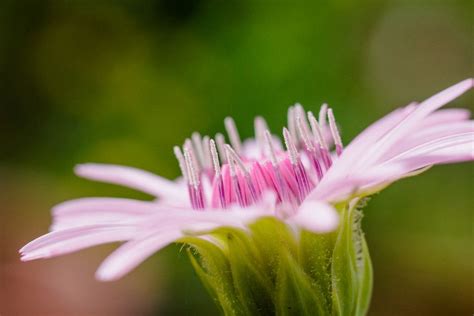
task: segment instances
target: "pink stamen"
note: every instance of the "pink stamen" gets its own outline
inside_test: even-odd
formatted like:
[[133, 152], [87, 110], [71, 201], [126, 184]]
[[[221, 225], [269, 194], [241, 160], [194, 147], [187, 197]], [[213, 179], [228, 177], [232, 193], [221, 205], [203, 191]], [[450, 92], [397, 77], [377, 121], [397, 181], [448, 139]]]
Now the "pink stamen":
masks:
[[300, 135], [304, 143], [306, 148], [306, 152], [314, 169], [316, 173], [317, 181], [321, 180], [323, 175], [321, 166], [318, 160], [317, 155], [316, 149], [311, 140], [309, 136], [309, 130], [306, 124], [306, 126], [302, 123], [302, 118], [299, 116], [297, 119], [297, 124]]
[[215, 142], [211, 138], [210, 143], [210, 152], [214, 169], [215, 174], [214, 175], [214, 179], [215, 183], [217, 183], [219, 198], [220, 203], [220, 207], [224, 209], [228, 206], [227, 205], [225, 198], [224, 186], [222, 176], [218, 155]]
[[272, 137], [268, 129], [265, 133], [265, 137], [268, 149], [269, 149], [270, 159], [274, 175], [275, 175], [276, 182], [275, 184], [277, 193], [279, 194], [279, 200], [282, 202], [289, 202], [288, 194], [286, 188], [285, 184], [282, 177], [281, 172], [279, 168], [275, 150], [273, 143]]
[[271, 135], [264, 119], [260, 117], [255, 118], [255, 137], [261, 154], [261, 158], [246, 157], [241, 147], [241, 141], [234, 122], [231, 118], [225, 118], [225, 125], [229, 135], [230, 142], [233, 146], [226, 144], [223, 134], [216, 134], [215, 141], [206, 136], [202, 137], [197, 133], [193, 133], [192, 139], [186, 139], [183, 154], [179, 148], [175, 146], [174, 151], [184, 178], [188, 184], [189, 195], [192, 207], [197, 210], [204, 209], [206, 204], [201, 177], [208, 176], [212, 183], [211, 206], [215, 208], [226, 209], [233, 203], [238, 203], [242, 208], [259, 202], [265, 190], [270, 190], [276, 193], [278, 203], [287, 210], [294, 210], [323, 178], [325, 173], [332, 166], [332, 159], [329, 147], [324, 138], [321, 125], [329, 125], [335, 144], [335, 148], [338, 155], [342, 153], [342, 144], [332, 110], [323, 105], [319, 114], [319, 122], [310, 111], [306, 115], [302, 106], [297, 103], [288, 110], [288, 121], [289, 129], [283, 128], [283, 135], [286, 151], [282, 149], [276, 138]]
[[328, 147], [322, 135], [321, 129], [318, 122], [315, 118], [312, 112], [308, 112], [308, 118], [310, 122], [311, 128], [313, 133], [313, 137], [315, 141], [319, 148], [318, 149], [321, 159], [326, 170], [330, 168], [332, 164], [332, 160], [329, 152]]
[[237, 165], [244, 176], [244, 178], [250, 192], [252, 202], [254, 202], [258, 201], [257, 191], [256, 190], [251, 178], [250, 173], [248, 169], [240, 158], [234, 150], [228, 145], [227, 144], [226, 149], [230, 156], [230, 158], [233, 162], [237, 163]]
[[243, 207], [247, 204], [244, 198], [244, 194], [238, 178], [236, 167], [236, 164], [229, 149], [231, 148], [228, 144], [226, 147], [227, 159], [230, 170], [230, 174], [232, 181], [232, 187], [236, 195], [239, 206]]
[[288, 151], [288, 155], [293, 169], [295, 174], [296, 181], [298, 186], [298, 202], [301, 203], [309, 192], [310, 188], [309, 187], [309, 183], [306, 172], [302, 164], [295, 146], [293, 142], [289, 133], [288, 129], [284, 128], [283, 133], [284, 138], [286, 147]]
[[309, 151], [308, 149], [307, 154], [308, 156], [311, 164], [315, 172], [317, 181], [318, 182], [322, 179], [323, 175], [323, 171], [319, 160], [317, 154], [316, 149]]
[[187, 168], [188, 180], [188, 189], [190, 192], [190, 196], [191, 204], [194, 209], [204, 209], [205, 205], [202, 186], [200, 182], [199, 176], [196, 169], [196, 164], [192, 147], [191, 148], [189, 145], [184, 147], [184, 156]]

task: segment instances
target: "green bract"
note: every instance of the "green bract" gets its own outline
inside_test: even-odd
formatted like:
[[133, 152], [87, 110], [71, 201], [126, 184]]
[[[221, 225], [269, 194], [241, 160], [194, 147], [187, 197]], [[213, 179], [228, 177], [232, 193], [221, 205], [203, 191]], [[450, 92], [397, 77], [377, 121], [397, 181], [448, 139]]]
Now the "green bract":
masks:
[[326, 234], [316, 234], [305, 231], [294, 231], [286, 225], [274, 218], [264, 218], [250, 225], [246, 231], [233, 228], [220, 228], [210, 233], [214, 242], [207, 241], [193, 236], [186, 237], [180, 240], [189, 246], [188, 251], [194, 268], [223, 313], [230, 315], [366, 315], [369, 306], [372, 287], [372, 266], [365, 239], [360, 226], [361, 212], [356, 203], [339, 206], [341, 221], [337, 231]]

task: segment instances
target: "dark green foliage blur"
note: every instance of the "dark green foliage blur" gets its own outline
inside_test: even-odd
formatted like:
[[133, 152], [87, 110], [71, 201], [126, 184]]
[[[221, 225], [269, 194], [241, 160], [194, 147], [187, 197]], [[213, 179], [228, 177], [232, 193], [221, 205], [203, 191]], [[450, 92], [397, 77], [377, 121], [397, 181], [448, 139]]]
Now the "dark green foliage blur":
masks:
[[[264, 115], [273, 131], [279, 132], [285, 123], [287, 106], [299, 101], [309, 110], [317, 111], [323, 101], [332, 105], [341, 128], [343, 141], [347, 143], [368, 124], [397, 107], [421, 100], [473, 74], [473, 7], [470, 1], [435, 1], [345, 0], [301, 2], [285, 1], [214, 1], [196, 0], [92, 1], [62, 0], [51, 1], [3, 0], [0, 4], [0, 200], [0, 313], [29, 315], [24, 308], [30, 308], [38, 314], [64, 314], [70, 308], [80, 314], [115, 314], [112, 306], [120, 306], [122, 315], [215, 315], [217, 310], [193, 271], [185, 251], [174, 245], [156, 255], [121, 281], [103, 286], [93, 280], [94, 269], [114, 247], [105, 247], [72, 255], [75, 261], [86, 256], [92, 260], [76, 266], [56, 260], [20, 265], [16, 251], [26, 242], [48, 231], [50, 207], [63, 200], [85, 196], [120, 196], [150, 199], [145, 195], [114, 186], [89, 182], [73, 177], [72, 168], [78, 162], [101, 162], [129, 165], [149, 170], [170, 178], [178, 177], [178, 168], [172, 153], [172, 145], [180, 144], [194, 131], [212, 135], [223, 130], [223, 118], [229, 114], [234, 117], [243, 138], [252, 136], [254, 116]], [[474, 310], [473, 223], [474, 168], [472, 163], [436, 167], [419, 177], [400, 181], [373, 198], [366, 209], [363, 224], [374, 265], [374, 294], [369, 315], [469, 315]], [[86, 280], [83, 287], [71, 282], [64, 286], [57, 282], [73, 269]], [[452, 104], [474, 110], [471, 92]], [[59, 303], [64, 288], [75, 293]], [[35, 299], [36, 288], [42, 289], [41, 307]], [[35, 277], [24, 276], [27, 271], [35, 271]], [[44, 269], [55, 262], [54, 271]]]

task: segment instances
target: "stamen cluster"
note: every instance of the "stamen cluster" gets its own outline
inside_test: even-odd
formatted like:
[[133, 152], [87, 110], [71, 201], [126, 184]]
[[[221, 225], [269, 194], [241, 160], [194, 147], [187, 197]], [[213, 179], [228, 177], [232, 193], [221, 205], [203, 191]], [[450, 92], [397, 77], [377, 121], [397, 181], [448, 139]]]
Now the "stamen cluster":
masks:
[[[226, 144], [225, 137], [218, 133], [213, 140], [208, 136], [201, 137], [196, 131], [189, 140], [187, 138], [182, 148], [174, 146], [174, 152], [178, 160], [181, 171], [188, 187], [189, 200], [193, 209], [200, 210], [211, 208], [225, 209], [235, 203], [242, 207], [247, 207], [259, 201], [266, 190], [276, 194], [278, 204], [284, 205], [286, 210], [294, 210], [320, 181], [331, 166], [334, 159], [342, 154], [343, 147], [332, 109], [325, 104], [321, 107], [318, 120], [311, 111], [306, 113], [299, 103], [288, 109], [288, 128], [283, 128], [284, 150], [279, 139], [271, 134], [264, 119], [258, 116], [255, 120], [255, 136], [258, 153], [256, 157], [249, 154], [242, 144], [234, 120], [229, 117], [224, 121], [230, 144]], [[330, 146], [334, 142], [336, 156], [331, 155]]]

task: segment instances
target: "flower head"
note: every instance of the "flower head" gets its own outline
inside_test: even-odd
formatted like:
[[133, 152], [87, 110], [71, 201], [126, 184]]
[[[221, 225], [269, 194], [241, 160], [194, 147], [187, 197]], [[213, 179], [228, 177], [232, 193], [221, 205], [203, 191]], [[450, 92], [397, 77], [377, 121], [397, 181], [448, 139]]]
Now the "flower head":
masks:
[[99, 181], [122, 185], [148, 193], [156, 197], [155, 201], [143, 201], [115, 198], [86, 198], [64, 202], [54, 207], [51, 232], [28, 243], [20, 251], [25, 261], [68, 253], [99, 244], [120, 241], [126, 242], [103, 262], [96, 275], [100, 280], [113, 280], [121, 277], [155, 252], [173, 242], [187, 242], [189, 235], [211, 242], [219, 247], [221, 242], [213, 240], [211, 232], [221, 227], [232, 227], [245, 230], [259, 218], [275, 218], [284, 223], [297, 235], [301, 230], [320, 233], [336, 230], [339, 220], [338, 204], [349, 204], [362, 197], [372, 194], [394, 181], [418, 173], [435, 164], [473, 160], [474, 124], [469, 118], [469, 112], [461, 109], [437, 110], [472, 87], [473, 79], [467, 79], [418, 104], [414, 103], [396, 110], [370, 126], [344, 148], [333, 111], [323, 104], [317, 117], [297, 103], [288, 110], [288, 126], [282, 130], [282, 141], [270, 132], [265, 121], [259, 117], [255, 119], [255, 138], [242, 143], [233, 120], [226, 117], [225, 122], [229, 144], [221, 133], [212, 138], [195, 133], [180, 147], [173, 148], [183, 176], [174, 181], [170, 181], [142, 170], [114, 165], [86, 164], [77, 166], [75, 170], [79, 176]]

